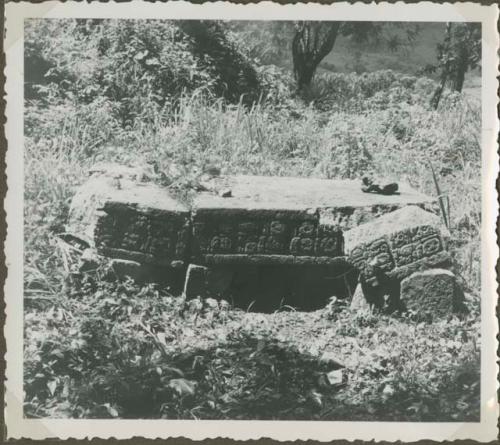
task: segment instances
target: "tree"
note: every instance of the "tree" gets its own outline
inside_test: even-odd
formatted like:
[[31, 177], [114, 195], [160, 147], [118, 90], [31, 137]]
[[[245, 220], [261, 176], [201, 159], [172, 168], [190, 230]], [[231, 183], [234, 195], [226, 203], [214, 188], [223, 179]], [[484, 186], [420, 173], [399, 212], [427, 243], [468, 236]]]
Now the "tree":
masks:
[[295, 31], [294, 22], [288, 21], [236, 21], [228, 21], [226, 25], [238, 38], [238, 42], [240, 47], [245, 49], [250, 58], [254, 60], [260, 65], [284, 65], [289, 59], [292, 39]]
[[250, 105], [259, 99], [260, 84], [257, 72], [251, 60], [241, 51], [236, 42], [232, 40], [223, 23], [215, 21], [182, 20], [177, 23], [179, 27], [192, 41], [191, 52], [215, 75], [215, 93], [231, 102], [238, 102], [241, 98], [243, 102]]
[[481, 31], [480, 24], [476, 23], [452, 23], [448, 22], [446, 26], [445, 36], [442, 43], [438, 44], [438, 61], [437, 65], [430, 68], [434, 70], [440, 68], [440, 84], [436, 89], [431, 100], [431, 104], [435, 110], [438, 105], [445, 87], [447, 86], [454, 91], [458, 92], [462, 92], [466, 72], [477, 67], [481, 59]]
[[294, 75], [297, 82], [298, 91], [302, 91], [310, 85], [318, 66], [325, 56], [329, 54], [333, 48], [342, 22], [309, 22], [305, 21], [296, 23], [296, 31], [292, 43], [292, 51]]
[[[310, 85], [320, 63], [332, 50], [339, 35], [345, 36], [356, 44], [365, 46], [370, 45], [376, 46], [384, 44], [392, 51], [396, 51], [407, 43], [411, 43], [419, 32], [419, 28], [417, 24], [409, 26], [403, 23], [365, 22], [333, 22], [321, 21], [314, 22], [308, 21], [296, 22], [292, 45], [293, 69], [299, 93], [305, 91]], [[406, 40], [400, 36], [406, 32]]]

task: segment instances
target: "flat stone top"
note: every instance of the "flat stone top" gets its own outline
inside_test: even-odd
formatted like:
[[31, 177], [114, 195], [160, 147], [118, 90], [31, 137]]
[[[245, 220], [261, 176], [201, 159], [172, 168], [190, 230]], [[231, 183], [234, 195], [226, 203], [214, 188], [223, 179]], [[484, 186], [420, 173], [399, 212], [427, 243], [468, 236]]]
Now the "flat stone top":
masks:
[[400, 185], [399, 194], [391, 195], [385, 195], [362, 192], [360, 180], [334, 180], [311, 178], [281, 177], [249, 176], [229, 176], [212, 179], [211, 184], [215, 189], [230, 189], [232, 196], [225, 198], [213, 193], [203, 192], [196, 195], [193, 205], [196, 209], [213, 209], [300, 210], [305, 211], [309, 209], [355, 207], [371, 207], [381, 205], [394, 205], [403, 206], [409, 204], [431, 203], [436, 199], [417, 192], [406, 185]]
[[447, 235], [447, 231], [443, 225], [440, 217], [415, 206], [411, 205], [378, 217], [375, 221], [360, 225], [348, 231], [344, 232], [345, 247], [347, 252], [351, 251], [354, 247], [361, 244], [370, 242], [386, 235], [390, 235], [396, 232], [420, 226], [431, 226], [439, 229], [442, 235]]
[[[150, 183], [140, 183], [121, 178], [119, 188], [115, 185], [111, 184], [106, 187], [105, 197], [107, 202], [114, 202], [139, 209], [154, 209], [162, 211], [181, 213], [186, 213], [190, 211], [186, 206], [171, 196], [167, 189]], [[108, 178], [107, 183], [111, 182]], [[99, 182], [97, 185], [102, 186]]]

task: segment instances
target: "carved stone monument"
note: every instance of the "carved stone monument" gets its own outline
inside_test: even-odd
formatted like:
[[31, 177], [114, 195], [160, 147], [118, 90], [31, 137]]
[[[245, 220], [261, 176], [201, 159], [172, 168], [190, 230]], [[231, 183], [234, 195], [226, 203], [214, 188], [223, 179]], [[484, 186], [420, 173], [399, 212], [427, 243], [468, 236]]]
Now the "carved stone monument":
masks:
[[436, 211], [435, 200], [403, 186], [396, 195], [363, 194], [358, 181], [278, 177], [236, 176], [212, 178], [202, 192], [196, 192], [188, 204], [174, 198], [168, 189], [151, 183], [139, 169], [106, 166], [93, 169], [88, 182], [81, 187], [73, 200], [67, 231], [83, 239], [101, 255], [118, 260], [134, 261], [139, 265], [152, 265], [156, 267], [186, 269], [189, 264], [206, 268], [191, 267], [186, 279], [196, 279], [196, 283], [186, 283], [184, 288], [189, 297], [195, 297], [191, 289], [200, 294], [200, 282], [210, 294], [211, 281], [218, 290], [231, 284], [231, 274], [235, 266], [254, 266], [323, 267], [332, 275], [349, 267], [355, 268], [365, 286], [377, 286], [379, 278], [401, 280], [415, 271], [445, 264], [449, 261], [444, 233], [440, 228], [439, 217], [432, 213]]
[[[431, 313], [425, 307], [427, 301], [430, 307], [448, 307], [450, 313], [460, 307], [463, 300], [463, 293], [457, 291], [458, 285], [455, 276], [449, 270], [452, 266], [450, 254], [447, 249], [448, 230], [443, 226], [439, 217], [416, 206], [409, 206], [382, 216], [374, 221], [354, 228], [344, 234], [346, 252], [350, 263], [360, 271], [360, 281], [353, 304], [360, 305], [360, 289], [368, 303], [377, 306], [387, 304], [393, 309], [401, 308], [423, 313]], [[443, 311], [434, 311], [435, 316], [443, 315]], [[419, 297], [416, 289], [422, 284]]]

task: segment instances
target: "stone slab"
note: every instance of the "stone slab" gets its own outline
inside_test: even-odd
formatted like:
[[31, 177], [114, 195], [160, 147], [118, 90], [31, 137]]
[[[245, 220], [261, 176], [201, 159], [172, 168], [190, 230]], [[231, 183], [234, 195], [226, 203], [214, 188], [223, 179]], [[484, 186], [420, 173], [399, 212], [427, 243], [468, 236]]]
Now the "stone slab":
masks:
[[[344, 229], [362, 221], [369, 220], [399, 206], [414, 203], [421, 205], [432, 205], [433, 200], [402, 185], [400, 195], [389, 196], [363, 193], [358, 181], [329, 180], [306, 178], [243, 176], [216, 177], [207, 184], [209, 191], [195, 194], [190, 207], [171, 197], [167, 189], [144, 181], [145, 176], [140, 169], [105, 164], [94, 168], [90, 179], [79, 189], [72, 202], [68, 227], [68, 232], [81, 236], [102, 255], [144, 263], [166, 265], [185, 263], [191, 261], [200, 264], [334, 264], [336, 259], [344, 256]], [[223, 198], [218, 192], [222, 189], [232, 191]]]
[[442, 318], [463, 310], [464, 306], [464, 295], [458, 283], [454, 274], [448, 270], [442, 269], [433, 269], [414, 273], [402, 280], [400, 298], [405, 307], [419, 317], [430, 318]]
[[[399, 195], [388, 196], [363, 193], [358, 181], [303, 178], [248, 176], [217, 177], [206, 185], [210, 192], [199, 193], [193, 200], [193, 255], [203, 262], [224, 262], [222, 255], [227, 255], [228, 261], [266, 262], [286, 264], [303, 263], [328, 263], [328, 258], [344, 256], [343, 230], [361, 221], [370, 220], [386, 212], [410, 203], [431, 206], [434, 200], [403, 186]], [[226, 198], [220, 196], [218, 190], [231, 190], [231, 196]]]
[[429, 226], [438, 228], [443, 234], [447, 233], [440, 217], [415, 205], [408, 205], [403, 209], [385, 214], [379, 216], [374, 224], [366, 224], [360, 225], [354, 229], [344, 232], [346, 252], [352, 251], [357, 245], [368, 243], [392, 233], [396, 233], [403, 232], [409, 228], [421, 226]]
[[403, 206], [411, 204], [433, 203], [435, 199], [417, 192], [404, 184], [400, 185], [400, 193], [393, 195], [382, 195], [362, 192], [359, 180], [340, 180], [309, 178], [253, 176], [240, 175], [216, 178], [212, 180], [211, 188], [215, 190], [222, 189], [230, 189], [232, 193], [231, 198], [224, 198], [214, 193], [201, 193], [194, 199], [194, 206], [197, 210], [212, 209], [236, 209], [263, 210], [293, 210], [305, 213], [314, 214], [320, 209], [358, 208], [380, 206]]

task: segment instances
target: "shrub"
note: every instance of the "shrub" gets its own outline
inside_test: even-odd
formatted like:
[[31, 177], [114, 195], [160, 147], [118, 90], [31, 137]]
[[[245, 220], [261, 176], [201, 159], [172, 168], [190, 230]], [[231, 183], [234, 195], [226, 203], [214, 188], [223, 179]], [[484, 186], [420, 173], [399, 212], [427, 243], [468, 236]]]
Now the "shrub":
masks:
[[214, 22], [184, 21], [176, 23], [151, 20], [132, 21], [124, 20], [103, 20], [81, 21], [68, 19], [55, 21], [37, 20], [30, 21], [26, 31], [26, 44], [25, 61], [27, 69], [27, 99], [40, 99], [47, 103], [55, 103], [68, 97], [79, 104], [90, 104], [99, 98], [108, 100], [113, 104], [112, 111], [123, 127], [131, 126], [136, 119], [148, 119], [152, 115], [178, 103], [180, 96], [202, 89], [214, 97], [223, 97], [229, 102], [238, 103], [243, 96], [243, 102], [250, 105], [260, 97], [260, 84], [256, 69], [221, 24]]

